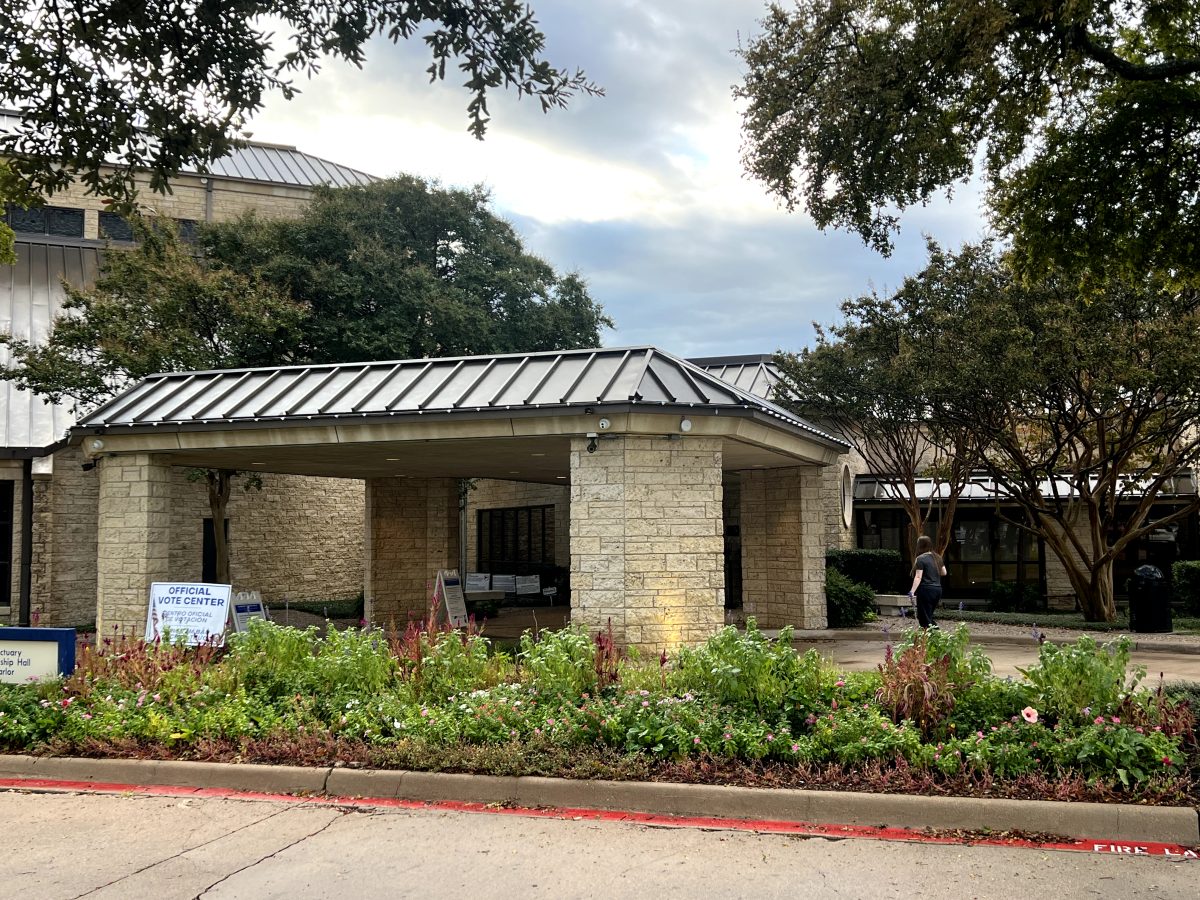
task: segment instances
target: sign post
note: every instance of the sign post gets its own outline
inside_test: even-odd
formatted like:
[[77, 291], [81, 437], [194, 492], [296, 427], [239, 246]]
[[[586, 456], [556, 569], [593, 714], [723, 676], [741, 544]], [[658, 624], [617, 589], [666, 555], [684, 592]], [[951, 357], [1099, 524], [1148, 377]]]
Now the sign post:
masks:
[[438, 570], [435, 597], [440, 600], [445, 609], [449, 621], [452, 627], [462, 627], [468, 625], [469, 619], [461, 582], [458, 571], [454, 569], [448, 570]]
[[263, 602], [259, 591], [240, 591], [233, 597], [233, 619], [236, 633], [242, 633], [248, 631], [248, 624], [251, 618], [269, 619], [268, 611]]
[[212, 642], [219, 646], [223, 645], [226, 625], [229, 615], [231, 586], [205, 583], [153, 583], [151, 587], [145, 639], [150, 642], [166, 638], [171, 640], [185, 634], [187, 644], [192, 646]]

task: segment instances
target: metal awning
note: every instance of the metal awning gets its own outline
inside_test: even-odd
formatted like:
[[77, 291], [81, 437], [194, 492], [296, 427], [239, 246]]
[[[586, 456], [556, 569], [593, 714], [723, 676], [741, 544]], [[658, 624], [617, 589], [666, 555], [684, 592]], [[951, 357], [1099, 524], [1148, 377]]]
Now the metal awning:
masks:
[[[899, 502], [903, 489], [876, 476], [862, 475], [855, 478], [854, 501], [870, 501], [893, 504]], [[959, 502], [1011, 502], [1010, 496], [989, 477], [974, 476], [959, 496]], [[1177, 475], [1158, 493], [1165, 499], [1176, 497], [1193, 497], [1198, 493], [1196, 477], [1191, 473]], [[922, 478], [915, 481], [917, 499], [923, 502], [947, 497], [947, 485], [929, 478]], [[1066, 478], [1057, 478], [1053, 484], [1048, 478], [1038, 486], [1044, 497], [1058, 496], [1066, 498], [1078, 495], [1071, 483]], [[1122, 486], [1122, 492], [1130, 496], [1137, 496], [1145, 491], [1135, 479], [1127, 479]]]
[[378, 420], [509, 417], [589, 411], [691, 411], [755, 418], [842, 453], [848, 445], [777, 405], [722, 380], [688, 362], [651, 347], [638, 347], [435, 359], [159, 374], [147, 378], [82, 419], [75, 433], [92, 435], [168, 429], [182, 431], [251, 426], [307, 425]]

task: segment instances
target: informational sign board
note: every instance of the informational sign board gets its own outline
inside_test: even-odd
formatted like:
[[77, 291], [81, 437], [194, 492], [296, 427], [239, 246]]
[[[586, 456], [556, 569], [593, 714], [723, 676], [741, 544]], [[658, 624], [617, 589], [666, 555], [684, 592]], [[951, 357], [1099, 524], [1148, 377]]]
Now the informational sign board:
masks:
[[69, 675], [74, 671], [76, 634], [75, 629], [61, 628], [41, 628], [7, 627], [0, 629], [0, 683], [24, 684], [33, 681], [41, 681]]
[[439, 570], [437, 574], [437, 585], [435, 595], [441, 602], [446, 611], [449, 622], [454, 627], [461, 627], [467, 625], [469, 620], [461, 582], [456, 568], [449, 570]]
[[146, 630], [146, 641], [162, 639], [168, 635], [171, 641], [185, 635], [187, 644], [194, 646], [208, 642], [223, 644], [226, 625], [230, 611], [231, 585], [199, 583], [152, 583]]
[[233, 598], [232, 614], [236, 632], [241, 633], [247, 631], [249, 621], [254, 618], [269, 619], [269, 615], [266, 607], [261, 598], [260, 591], [239, 591]]

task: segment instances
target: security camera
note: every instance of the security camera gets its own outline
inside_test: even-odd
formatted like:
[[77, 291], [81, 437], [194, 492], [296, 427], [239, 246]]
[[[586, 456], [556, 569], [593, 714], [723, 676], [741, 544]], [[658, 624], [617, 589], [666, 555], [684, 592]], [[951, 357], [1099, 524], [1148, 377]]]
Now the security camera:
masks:
[[598, 423], [598, 427], [601, 431], [608, 430], [611, 426], [611, 421], [607, 418], [600, 418]]

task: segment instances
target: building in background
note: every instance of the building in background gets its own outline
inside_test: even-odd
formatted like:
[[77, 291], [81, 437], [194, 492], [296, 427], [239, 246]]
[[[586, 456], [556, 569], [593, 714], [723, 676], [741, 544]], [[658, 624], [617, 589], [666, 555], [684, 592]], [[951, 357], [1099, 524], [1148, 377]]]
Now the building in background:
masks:
[[[48, 625], [86, 626], [95, 620], [98, 479], [76, 450], [67, 447], [64, 439], [76, 416], [68, 404], [51, 405], [8, 382], [0, 382], [0, 622], [18, 623], [27, 617]], [[362, 481], [266, 475], [262, 491], [233, 491], [227, 523], [235, 587], [260, 590], [267, 601], [344, 599], [362, 592], [363, 490]], [[78, 188], [55, 195], [49, 205], [35, 209], [7, 208], [6, 222], [16, 231], [16, 265], [0, 267], [0, 330], [34, 341], [45, 337], [65, 298], [62, 281], [84, 288], [94, 282], [104, 252], [117, 252], [133, 238], [127, 222]], [[176, 220], [185, 238], [199, 223], [230, 221], [251, 210], [263, 216], [286, 217], [300, 215], [317, 185], [347, 186], [370, 183], [372, 176], [284, 146], [251, 143], [214, 164], [211, 173], [184, 172], [173, 182], [171, 195], [145, 195], [149, 212]], [[171, 570], [180, 580], [212, 580], [216, 562], [205, 486], [188, 480], [186, 470], [176, 470], [170, 499], [172, 518]], [[15, 114], [0, 111], [0, 129]], [[0, 362], [8, 362], [8, 348], [0, 346]]]

